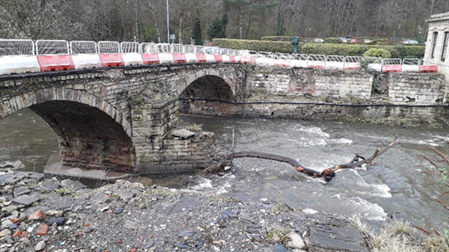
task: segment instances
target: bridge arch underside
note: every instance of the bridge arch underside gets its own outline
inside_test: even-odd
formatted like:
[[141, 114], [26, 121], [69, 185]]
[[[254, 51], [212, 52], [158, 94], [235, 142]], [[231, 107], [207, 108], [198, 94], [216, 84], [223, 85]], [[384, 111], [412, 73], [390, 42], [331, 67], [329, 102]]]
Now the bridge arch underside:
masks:
[[216, 111], [216, 108], [210, 108], [209, 105], [203, 106], [201, 105], [210, 104], [216, 104], [216, 102], [225, 103], [229, 102], [230, 103], [235, 101], [235, 98], [232, 89], [224, 79], [217, 76], [207, 75], [197, 79], [184, 89], [179, 96], [180, 100], [180, 109], [182, 113], [194, 113], [201, 109], [201, 113], [207, 112], [206, 110]]
[[135, 164], [135, 151], [131, 139], [126, 133], [121, 125], [115, 121], [107, 114], [97, 108], [86, 105], [81, 103], [69, 101], [48, 101], [28, 107], [33, 111], [43, 118], [53, 129], [59, 138], [59, 145], [61, 160], [61, 165], [65, 167], [74, 167], [78, 168], [120, 172], [132, 172]]

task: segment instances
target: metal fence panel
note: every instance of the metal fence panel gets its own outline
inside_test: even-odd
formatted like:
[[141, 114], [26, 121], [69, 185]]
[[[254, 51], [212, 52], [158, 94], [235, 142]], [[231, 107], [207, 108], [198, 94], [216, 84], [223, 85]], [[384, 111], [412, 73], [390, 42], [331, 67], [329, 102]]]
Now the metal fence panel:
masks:
[[69, 54], [69, 44], [67, 41], [63, 40], [40, 40], [36, 41], [36, 55], [55, 54]]
[[120, 46], [119, 42], [113, 41], [101, 41], [99, 42], [98, 43], [98, 53], [101, 54], [115, 54], [120, 53]]
[[98, 52], [98, 50], [97, 45], [95, 41], [71, 41], [70, 44], [70, 54], [97, 54]]
[[157, 52], [157, 48], [156, 43], [142, 43], [141, 46], [141, 52], [144, 53], [149, 53], [156, 54]]
[[0, 56], [15, 55], [34, 55], [35, 53], [35, 49], [34, 44], [32, 40], [16, 40], [4, 39], [0, 39]]
[[141, 53], [141, 51], [140, 44], [137, 42], [121, 42], [120, 44], [121, 52], [124, 53]]

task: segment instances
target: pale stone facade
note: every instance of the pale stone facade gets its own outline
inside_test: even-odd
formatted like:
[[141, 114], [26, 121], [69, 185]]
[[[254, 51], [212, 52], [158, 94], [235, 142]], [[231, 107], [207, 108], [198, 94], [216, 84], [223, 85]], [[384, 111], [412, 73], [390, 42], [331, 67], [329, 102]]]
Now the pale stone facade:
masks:
[[426, 43], [426, 48], [424, 60], [424, 65], [438, 65], [439, 72], [445, 75], [448, 80], [449, 78], [449, 12], [444, 13], [432, 15], [430, 19], [426, 20], [429, 25], [428, 37]]

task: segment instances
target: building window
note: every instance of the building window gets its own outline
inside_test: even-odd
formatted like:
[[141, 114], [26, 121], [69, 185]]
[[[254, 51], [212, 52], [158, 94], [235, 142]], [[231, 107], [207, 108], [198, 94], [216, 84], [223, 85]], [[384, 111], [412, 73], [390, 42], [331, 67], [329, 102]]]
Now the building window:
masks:
[[449, 32], [445, 32], [443, 47], [441, 58], [441, 61], [445, 61], [446, 57], [447, 51], [449, 40]]
[[435, 55], [435, 50], [437, 42], [438, 34], [438, 32], [434, 32], [433, 35], [433, 41], [432, 45], [431, 58], [433, 59]]

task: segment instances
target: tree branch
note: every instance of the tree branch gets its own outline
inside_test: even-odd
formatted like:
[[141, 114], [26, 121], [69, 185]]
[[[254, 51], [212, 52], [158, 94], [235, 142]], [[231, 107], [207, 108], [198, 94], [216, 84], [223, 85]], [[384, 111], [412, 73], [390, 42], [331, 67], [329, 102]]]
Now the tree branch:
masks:
[[396, 143], [397, 139], [397, 134], [394, 140], [386, 147], [383, 149], [379, 148], [375, 150], [373, 154], [370, 158], [366, 159], [364, 157], [357, 154], [350, 162], [343, 164], [336, 165], [330, 168], [323, 170], [322, 172], [302, 166], [301, 164], [294, 159], [288, 157], [272, 154], [257, 152], [250, 151], [246, 152], [238, 152], [228, 155], [221, 161], [217, 164], [215, 164], [198, 173], [200, 175], [205, 175], [211, 173], [218, 173], [223, 172], [223, 168], [230, 165], [230, 160], [236, 158], [243, 158], [247, 157], [254, 158], [267, 159], [290, 164], [296, 170], [307, 175], [315, 177], [319, 177], [323, 178], [327, 181], [331, 181], [335, 176], [335, 172], [340, 169], [352, 169], [360, 167], [364, 164], [371, 164], [374, 159], [384, 153], [389, 149]]

